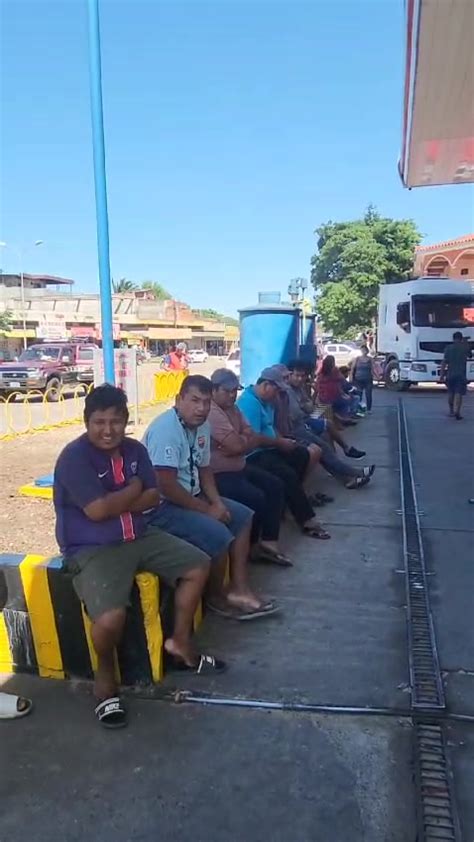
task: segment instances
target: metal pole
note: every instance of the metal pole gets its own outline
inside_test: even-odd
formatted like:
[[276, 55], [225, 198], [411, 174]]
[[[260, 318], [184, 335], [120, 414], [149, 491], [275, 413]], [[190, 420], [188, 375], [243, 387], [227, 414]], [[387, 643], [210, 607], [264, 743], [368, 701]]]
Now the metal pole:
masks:
[[93, 147], [97, 236], [101, 309], [102, 339], [105, 381], [115, 383], [112, 304], [109, 247], [109, 239], [104, 136], [101, 69], [100, 32], [98, 0], [87, 0], [88, 4], [90, 88]]
[[20, 282], [21, 296], [22, 312], [23, 334], [23, 346], [25, 350], [27, 347], [26, 322], [25, 301], [24, 280], [23, 263], [23, 259], [22, 254], [19, 249], [18, 252], [20, 263]]

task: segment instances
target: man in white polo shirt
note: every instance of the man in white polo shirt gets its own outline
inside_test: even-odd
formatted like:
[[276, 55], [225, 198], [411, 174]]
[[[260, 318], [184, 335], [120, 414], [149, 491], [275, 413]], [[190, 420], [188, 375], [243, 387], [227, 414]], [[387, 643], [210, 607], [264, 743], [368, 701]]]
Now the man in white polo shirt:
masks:
[[[203, 550], [214, 562], [209, 582], [209, 607], [220, 614], [237, 619], [248, 620], [273, 614], [278, 610], [272, 602], [260, 599], [251, 589], [248, 580], [248, 558], [253, 510], [230, 499], [220, 497], [210, 465], [210, 430], [207, 420], [210, 408], [212, 389], [211, 381], [200, 375], [191, 375], [184, 380], [174, 408], [158, 416], [147, 429], [143, 441], [156, 472], [162, 501], [150, 516], [150, 524], [185, 540]], [[228, 553], [230, 562], [230, 585], [224, 593], [222, 582]]]

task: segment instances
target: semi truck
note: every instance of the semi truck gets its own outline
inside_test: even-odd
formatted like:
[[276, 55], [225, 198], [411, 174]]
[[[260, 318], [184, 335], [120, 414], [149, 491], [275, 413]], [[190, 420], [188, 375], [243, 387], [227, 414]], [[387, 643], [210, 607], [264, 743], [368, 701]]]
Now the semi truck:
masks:
[[474, 282], [437, 277], [425, 277], [410, 281], [384, 285], [380, 287], [378, 312], [377, 351], [385, 383], [388, 388], [399, 391], [408, 389], [413, 383], [435, 383], [439, 380], [441, 364], [446, 347], [453, 342], [453, 332], [460, 331], [471, 350], [471, 360], [467, 362], [466, 375], [468, 381], [474, 382]]

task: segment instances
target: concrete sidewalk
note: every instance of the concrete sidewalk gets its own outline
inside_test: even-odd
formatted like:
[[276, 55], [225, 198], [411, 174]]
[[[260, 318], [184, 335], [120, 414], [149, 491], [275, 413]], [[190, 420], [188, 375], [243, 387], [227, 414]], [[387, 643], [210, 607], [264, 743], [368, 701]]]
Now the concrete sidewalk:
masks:
[[[289, 842], [405, 842], [416, 837], [411, 759], [411, 727], [405, 718], [330, 716], [183, 705], [131, 698], [130, 726], [124, 732], [106, 733], [94, 722], [92, 696], [82, 686], [15, 676], [5, 686], [33, 696], [37, 710], [26, 720], [0, 724], [1, 755], [0, 760], [0, 842], [24, 842], [25, 836], [41, 842], [57, 835], [66, 842], [111, 838], [116, 842], [161, 840], [207, 842]], [[395, 706], [409, 710], [403, 578], [395, 572], [402, 565], [395, 402], [392, 396], [377, 391], [374, 415], [364, 420], [349, 436], [378, 466], [373, 483], [359, 491], [348, 491], [323, 474], [319, 487], [338, 498], [320, 512], [333, 537], [327, 543], [300, 536], [290, 524], [285, 527], [285, 544], [297, 563], [292, 570], [255, 567], [253, 573], [256, 586], [282, 603], [282, 615], [257, 623], [236, 623], [208, 616], [199, 637], [202, 647], [229, 660], [229, 672], [215, 679], [169, 676], [164, 684], [249, 699], [298, 700], [339, 705]]]

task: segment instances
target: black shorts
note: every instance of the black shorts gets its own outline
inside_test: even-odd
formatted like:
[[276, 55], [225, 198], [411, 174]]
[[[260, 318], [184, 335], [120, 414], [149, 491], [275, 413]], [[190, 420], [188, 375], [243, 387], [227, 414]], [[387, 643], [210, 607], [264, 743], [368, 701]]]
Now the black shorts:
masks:
[[466, 395], [467, 389], [467, 380], [465, 377], [457, 376], [449, 377], [448, 375], [447, 382], [448, 393], [459, 395], [462, 396]]

